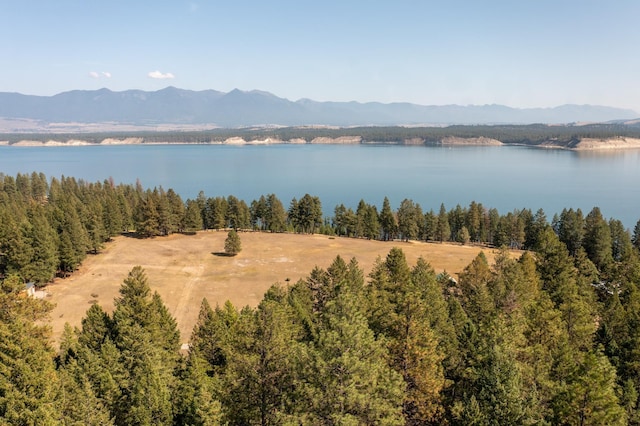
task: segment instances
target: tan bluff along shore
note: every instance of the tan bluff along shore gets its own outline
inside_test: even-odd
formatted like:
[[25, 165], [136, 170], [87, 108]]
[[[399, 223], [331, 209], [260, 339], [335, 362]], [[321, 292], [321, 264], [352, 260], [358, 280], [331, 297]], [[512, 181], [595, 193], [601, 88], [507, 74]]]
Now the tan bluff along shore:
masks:
[[[308, 141], [301, 138], [296, 138], [289, 140], [271, 139], [273, 138], [246, 140], [240, 137], [234, 137], [228, 138], [223, 141], [213, 141], [196, 143], [200, 145], [270, 145], [282, 144], [299, 145], [307, 144], [340, 145], [372, 144], [376, 142], [363, 141], [361, 136], [345, 136], [336, 138], [322, 137], [317, 137]], [[580, 151], [605, 151], [631, 149], [640, 149], [640, 138], [615, 137], [606, 139], [582, 138], [566, 146], [558, 145], [556, 141], [550, 140], [531, 147], [557, 149], [566, 149]], [[113, 138], [105, 138], [97, 144], [80, 139], [71, 139], [64, 141], [50, 140], [46, 141], [30, 140], [21, 140], [10, 145], [18, 147], [44, 147], [114, 145], [164, 145], [197, 144], [188, 142], [147, 142], [141, 136], [121, 139]], [[458, 137], [444, 137], [439, 141], [431, 144], [446, 146], [500, 146], [504, 145], [500, 140], [483, 137], [462, 138]], [[425, 145], [425, 140], [420, 138], [414, 138], [396, 142], [379, 143], [390, 145], [410, 145], [414, 146]], [[8, 141], [0, 141], [0, 145], [9, 146]]]

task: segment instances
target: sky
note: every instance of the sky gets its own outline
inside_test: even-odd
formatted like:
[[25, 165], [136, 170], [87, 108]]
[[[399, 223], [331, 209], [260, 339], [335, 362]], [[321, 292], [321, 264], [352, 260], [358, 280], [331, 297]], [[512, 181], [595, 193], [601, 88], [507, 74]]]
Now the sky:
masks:
[[0, 91], [49, 96], [63, 91], [107, 88], [114, 91], [137, 89], [152, 91], [171, 86], [192, 90], [264, 90], [293, 101], [304, 98], [320, 101], [409, 102], [425, 105], [470, 105], [501, 104], [519, 108], [552, 107], [568, 103], [612, 106], [640, 110], [640, 0], [444, 0], [440, 1], [280, 0], [193, 0], [150, 1], [134, 0], [0, 0]]

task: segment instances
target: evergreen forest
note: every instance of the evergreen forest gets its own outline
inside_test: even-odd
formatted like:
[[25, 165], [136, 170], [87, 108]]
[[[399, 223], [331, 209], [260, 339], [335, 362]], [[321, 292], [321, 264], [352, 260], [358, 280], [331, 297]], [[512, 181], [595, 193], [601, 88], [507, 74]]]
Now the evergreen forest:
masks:
[[[544, 211], [524, 209], [502, 214], [479, 203], [427, 211], [409, 199], [393, 210], [385, 197], [380, 209], [361, 200], [356, 209], [336, 205], [332, 216], [324, 216], [320, 199], [307, 193], [285, 206], [273, 193], [247, 203], [231, 195], [182, 200], [173, 190], [102, 182], [91, 183], [69, 177], [51, 178], [34, 173], [0, 177], [0, 424], [17, 425], [419, 425], [505, 425], [524, 424], [609, 425], [640, 424], [640, 220], [631, 231], [618, 220], [604, 218], [597, 206], [587, 213], [569, 208], [548, 219]], [[336, 259], [309, 272], [307, 278], [287, 285], [274, 283], [257, 307], [235, 307], [229, 302], [215, 306], [203, 299], [192, 336], [180, 336], [176, 323], [141, 267], [133, 265], [119, 292], [113, 313], [91, 304], [79, 328], [66, 327], [58, 347], [53, 346], [46, 318], [52, 307], [47, 301], [25, 297], [25, 283], [44, 286], [54, 278], [71, 275], [87, 256], [98, 254], [111, 237], [157, 238], [177, 232], [190, 233], [205, 229], [274, 232], [322, 233], [336, 237], [393, 240], [449, 241], [500, 250], [492, 265], [481, 252], [456, 278], [436, 273], [425, 258], [409, 265], [401, 248], [393, 248], [365, 274], [355, 259]], [[525, 249], [516, 259], [509, 248]], [[181, 350], [182, 341], [190, 341], [188, 350]]]

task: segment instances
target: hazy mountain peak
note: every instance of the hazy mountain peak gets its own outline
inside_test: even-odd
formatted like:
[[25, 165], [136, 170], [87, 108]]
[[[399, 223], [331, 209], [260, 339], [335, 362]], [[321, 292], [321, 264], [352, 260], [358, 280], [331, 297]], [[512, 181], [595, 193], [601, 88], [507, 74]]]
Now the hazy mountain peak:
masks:
[[513, 108], [498, 104], [461, 106], [457, 105], [428, 106], [399, 102], [390, 103], [370, 102], [320, 102], [305, 98], [293, 102], [266, 91], [257, 90], [245, 91], [236, 88], [226, 93], [213, 90], [194, 91], [168, 86], [157, 91], [132, 90], [117, 92], [104, 88], [96, 90], [74, 90], [51, 96], [35, 96], [12, 93], [0, 93], [0, 117], [15, 119], [32, 119], [47, 122], [66, 122], [93, 123], [108, 122], [180, 124], [214, 124], [224, 127], [233, 127], [270, 124], [279, 125], [320, 125], [343, 126], [366, 125], [437, 125], [460, 124], [514, 124], [624, 121], [638, 119], [640, 114], [630, 110], [596, 105], [565, 105], [543, 108]]

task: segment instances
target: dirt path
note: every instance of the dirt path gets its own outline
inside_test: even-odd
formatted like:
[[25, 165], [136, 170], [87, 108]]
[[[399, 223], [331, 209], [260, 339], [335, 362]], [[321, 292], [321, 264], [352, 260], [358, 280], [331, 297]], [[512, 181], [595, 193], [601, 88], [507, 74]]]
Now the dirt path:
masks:
[[182, 288], [177, 305], [175, 309], [174, 316], [176, 318], [186, 318], [190, 316], [192, 310], [199, 310], [199, 305], [196, 305], [192, 297], [195, 286], [199, 283], [204, 272], [204, 265], [198, 265], [196, 266], [187, 266], [183, 268], [183, 272], [189, 277]]
[[[397, 246], [403, 249], [411, 266], [421, 256], [431, 263], [437, 273], [446, 269], [452, 276], [461, 271], [483, 248], [449, 244], [385, 242], [311, 235], [240, 233], [243, 250], [236, 258], [213, 255], [223, 249], [226, 232], [208, 231], [189, 236], [175, 235], [145, 240], [118, 236], [98, 255], [88, 257], [79, 270], [69, 278], [57, 280], [46, 289], [51, 295], [48, 299], [57, 304], [50, 318], [55, 341], [59, 338], [65, 322], [78, 327], [91, 303], [99, 303], [107, 312], [111, 312], [121, 284], [133, 266], [140, 265], [145, 269], [152, 290], [160, 294], [168, 309], [176, 319], [184, 342], [188, 341], [197, 317], [202, 299], [207, 298], [212, 307], [229, 300], [236, 306], [256, 306], [267, 289], [275, 283], [295, 282], [307, 276], [316, 265], [326, 269], [338, 254], [347, 261], [356, 256], [361, 268], [368, 274], [377, 257], [384, 258], [392, 247]], [[489, 260], [493, 260], [493, 250], [483, 249]]]

